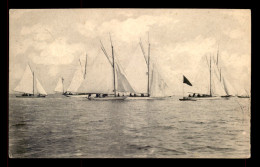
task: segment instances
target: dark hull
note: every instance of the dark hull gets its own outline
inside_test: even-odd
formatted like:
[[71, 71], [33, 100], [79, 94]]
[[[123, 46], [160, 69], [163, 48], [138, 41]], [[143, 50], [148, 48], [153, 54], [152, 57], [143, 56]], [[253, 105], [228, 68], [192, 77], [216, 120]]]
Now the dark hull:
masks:
[[178, 100], [182, 101], [197, 101], [194, 99], [189, 99], [191, 98], [188, 99], [185, 98], [181, 99]]
[[18, 98], [45, 98], [45, 96], [15, 96]]
[[239, 98], [249, 98], [249, 96], [236, 96]]

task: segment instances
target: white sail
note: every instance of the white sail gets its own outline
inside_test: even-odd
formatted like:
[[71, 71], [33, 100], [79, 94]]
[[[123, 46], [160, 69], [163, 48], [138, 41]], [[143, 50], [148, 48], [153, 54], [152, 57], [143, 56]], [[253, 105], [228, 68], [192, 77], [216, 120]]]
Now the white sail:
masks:
[[198, 72], [195, 78], [194, 77], [193, 85], [190, 89], [192, 93], [208, 94], [209, 96], [210, 92], [210, 72], [209, 67], [210, 69], [209, 62], [206, 56], [204, 56], [201, 60], [198, 66]]
[[223, 96], [227, 95], [227, 91], [226, 93], [225, 88], [221, 82], [219, 78], [220, 75], [217, 67], [215, 63], [213, 63], [211, 64], [211, 68], [212, 74], [211, 72], [212, 80], [212, 94], [215, 95]]
[[33, 75], [29, 65], [28, 66], [27, 64], [26, 69], [22, 77], [22, 78], [17, 86], [14, 90], [14, 91], [19, 92], [31, 94], [33, 94]]
[[128, 81], [126, 77], [122, 72], [120, 69], [121, 68], [117, 65], [119, 64], [116, 64], [116, 73], [117, 83], [116, 90], [119, 92], [126, 92], [135, 93], [134, 89], [132, 87]]
[[135, 47], [135, 51], [131, 53], [131, 59], [130, 59], [127, 67], [125, 67], [125, 71], [127, 74], [128, 80], [131, 85], [135, 91], [135, 92], [140, 93], [147, 93], [148, 79], [148, 73], [147, 66], [145, 60], [143, 56], [142, 50], [141, 50], [139, 45], [136, 45]]
[[153, 97], [163, 97], [171, 95], [169, 94], [170, 92], [168, 86], [159, 73], [157, 68], [154, 64], [153, 67], [151, 71], [152, 72], [150, 76], [151, 78], [150, 92], [150, 96]]
[[[85, 80], [82, 80], [78, 89], [77, 88], [77, 92], [92, 93], [96, 93], [111, 94], [115, 93], [112, 91], [114, 90], [113, 81], [113, 70], [108, 60], [101, 55], [98, 54], [93, 61], [86, 66], [86, 75]], [[87, 61], [90, 62], [92, 61]]]
[[84, 80], [82, 71], [81, 67], [79, 67], [74, 74], [74, 75], [70, 84], [67, 90], [67, 92], [77, 92], [79, 87], [80, 87], [81, 84], [83, 80]]
[[59, 78], [58, 82], [54, 90], [56, 92], [63, 92], [64, 90], [63, 86], [63, 82], [62, 78]]
[[45, 91], [40, 82], [37, 77], [36, 79], [36, 90], [37, 94], [46, 95], [47, 95], [46, 91]]

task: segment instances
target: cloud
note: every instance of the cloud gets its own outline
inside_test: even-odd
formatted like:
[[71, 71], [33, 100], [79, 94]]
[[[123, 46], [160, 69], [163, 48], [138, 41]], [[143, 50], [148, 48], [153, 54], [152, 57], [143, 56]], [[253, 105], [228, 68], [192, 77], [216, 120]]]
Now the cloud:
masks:
[[40, 24], [35, 24], [37, 25], [34, 25], [30, 27], [26, 26], [28, 27], [23, 27], [21, 30], [20, 34], [23, 36], [29, 35], [30, 37], [31, 38], [36, 41], [44, 41], [54, 38], [51, 32], [52, 31], [53, 31], [51, 27], [49, 26], [44, 25]]
[[36, 65], [37, 64], [44, 64], [51, 65], [49, 64], [55, 65], [66, 64], [70, 64], [74, 59], [74, 57], [79, 55], [83, 53], [81, 52], [84, 52], [84, 45], [80, 43], [77, 43], [69, 44], [66, 39], [61, 39], [63, 38], [59, 39], [58, 39], [50, 43], [48, 43], [46, 47], [42, 50], [41, 51], [39, 55], [34, 54], [30, 56], [30, 57]]
[[87, 37], [92, 37], [101, 36], [105, 34], [107, 35], [110, 31], [112, 34], [114, 39], [122, 42], [126, 42], [139, 40], [140, 36], [141, 36], [150, 29], [152, 25], [160, 26], [164, 26], [170, 23], [174, 24], [178, 22], [178, 20], [175, 20], [170, 17], [144, 15], [136, 18], [129, 18], [123, 21], [116, 19], [104, 22], [100, 25], [96, 24], [94, 20], [86, 22], [83, 24], [77, 24], [75, 27], [78, 32]]

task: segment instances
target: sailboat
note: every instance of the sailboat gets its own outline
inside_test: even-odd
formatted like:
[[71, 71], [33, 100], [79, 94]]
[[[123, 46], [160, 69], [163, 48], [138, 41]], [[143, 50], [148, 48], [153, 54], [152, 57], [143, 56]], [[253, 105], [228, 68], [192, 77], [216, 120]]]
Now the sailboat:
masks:
[[36, 77], [29, 64], [26, 67], [25, 71], [22, 77], [22, 78], [17, 86], [14, 90], [14, 91], [18, 92], [23, 93], [22, 95], [18, 95], [15, 97], [24, 98], [43, 98], [48, 95], [47, 94], [46, 91], [45, 91], [37, 77]]
[[[86, 91], [90, 94], [89, 95], [88, 99], [91, 100], [103, 101], [108, 100], [124, 100], [128, 97], [123, 94], [121, 97], [119, 92], [125, 92], [134, 91], [128, 81], [126, 77], [122, 72], [120, 69], [119, 62], [115, 62], [114, 48], [111, 37], [110, 35], [110, 40], [112, 52], [112, 61], [110, 60], [108, 55], [101, 41], [100, 42], [101, 44], [101, 48], [105, 55], [108, 61], [112, 68], [112, 71], [110, 71], [111, 67], [110, 69], [105, 69], [108, 75], [103, 77], [102, 82], [97, 82], [100, 84], [91, 84], [91, 82], [85, 84], [85, 85], [88, 90]], [[91, 96], [93, 92], [94, 91], [95, 91], [96, 97]], [[107, 81], [111, 80], [109, 81], [111, 82], [104, 82], [105, 78]], [[111, 76], [110, 78], [111, 74], [112, 73], [112, 78]], [[94, 90], [93, 88], [94, 85]]]
[[88, 97], [88, 94], [87, 94], [83, 92], [79, 92], [78, 90], [82, 83], [86, 78], [87, 59], [87, 53], [86, 56], [84, 69], [84, 72], [83, 72], [80, 59], [79, 60], [80, 67], [79, 65], [78, 67], [74, 74], [70, 84], [65, 93], [63, 94], [67, 97], [76, 97], [76, 98], [80, 97], [80, 98], [84, 97]]
[[[221, 96], [225, 96], [227, 95], [223, 87], [223, 86], [219, 80], [218, 76], [218, 71], [216, 65], [217, 64], [212, 63], [211, 59], [211, 55], [209, 58], [210, 58], [209, 62], [207, 56], [206, 56], [202, 58], [203, 65], [201, 67], [206, 67], [206, 69], [202, 69], [199, 73], [200, 78], [195, 81], [193, 92], [188, 92], [193, 94], [190, 95], [192, 99], [201, 100], [221, 99]], [[205, 66], [205, 60], [207, 65]]]
[[218, 60], [213, 59], [214, 63], [214, 64], [217, 68], [216, 69], [217, 74], [219, 78], [219, 80], [223, 87], [226, 93], [226, 95], [220, 96], [226, 98], [227, 98], [235, 96], [237, 93], [237, 92], [234, 88], [230, 83], [225, 75], [224, 70], [223, 72], [223, 68], [221, 68], [220, 63], [219, 46], [218, 44], [217, 59]]
[[240, 98], [250, 98], [248, 91], [245, 90], [247, 89], [243, 89], [243, 92], [239, 93], [241, 94], [236, 97]]
[[148, 36], [148, 55], [146, 56], [142, 43], [141, 38], [139, 44], [144, 57], [145, 62], [147, 66], [147, 92], [143, 92], [139, 94], [141, 94], [141, 96], [137, 96], [135, 93], [134, 95], [130, 94], [130, 97], [127, 98], [127, 100], [147, 100], [164, 99], [172, 96], [167, 96], [166, 90], [168, 89], [168, 85], [164, 81], [158, 70], [157, 65], [154, 63], [151, 64], [150, 54], [150, 50], [149, 33]]
[[60, 77], [56, 86], [54, 90], [56, 92], [62, 93], [64, 96], [65, 91], [64, 93], [64, 78], [62, 77]]
[[183, 98], [178, 100], [183, 101], [196, 101], [196, 100], [189, 97], [185, 97], [184, 94], [184, 83], [190, 86], [192, 86], [192, 85], [188, 79], [183, 75]]

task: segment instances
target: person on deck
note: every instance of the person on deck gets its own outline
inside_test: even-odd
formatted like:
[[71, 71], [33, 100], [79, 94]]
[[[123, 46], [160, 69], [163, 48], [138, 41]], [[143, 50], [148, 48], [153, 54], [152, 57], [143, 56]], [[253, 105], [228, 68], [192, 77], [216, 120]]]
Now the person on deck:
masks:
[[118, 97], [120, 97], [120, 94], [118, 92]]

